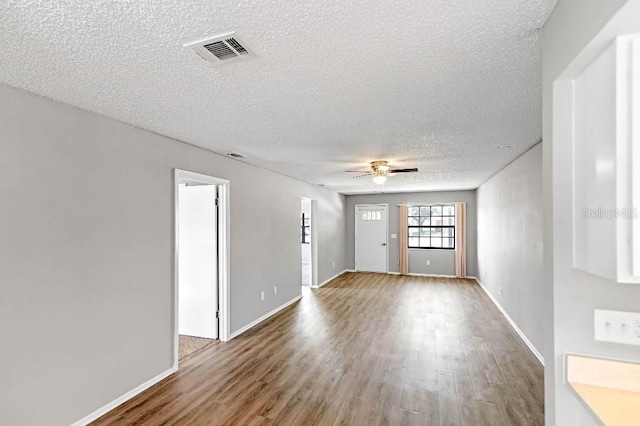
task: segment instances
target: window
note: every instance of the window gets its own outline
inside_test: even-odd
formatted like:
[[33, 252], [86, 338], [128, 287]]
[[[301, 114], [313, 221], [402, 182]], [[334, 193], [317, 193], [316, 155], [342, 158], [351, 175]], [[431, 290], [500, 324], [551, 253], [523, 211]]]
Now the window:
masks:
[[304, 244], [309, 244], [310, 228], [310, 217], [309, 217], [304, 213], [302, 213], [301, 235], [301, 243]]
[[431, 206], [410, 206], [408, 209], [408, 247], [422, 249], [455, 249], [455, 210], [453, 205], [435, 205]]
[[381, 215], [381, 211], [375, 211], [365, 210], [361, 212], [361, 220], [366, 221], [378, 221], [382, 220]]

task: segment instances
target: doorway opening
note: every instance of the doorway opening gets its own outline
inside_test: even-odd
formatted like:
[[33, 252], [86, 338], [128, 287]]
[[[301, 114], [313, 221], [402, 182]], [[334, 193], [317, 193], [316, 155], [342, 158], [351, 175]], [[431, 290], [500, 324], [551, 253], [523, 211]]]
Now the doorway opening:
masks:
[[175, 170], [175, 261], [174, 346], [173, 351], [174, 367], [177, 371], [179, 362], [217, 340], [228, 340], [228, 312], [229, 228], [228, 200], [230, 183], [226, 180], [181, 170]]
[[301, 283], [303, 287], [311, 287], [311, 274], [312, 270], [311, 259], [311, 199], [301, 198], [301, 262], [302, 270]]
[[300, 230], [301, 252], [301, 283], [303, 287], [317, 287], [317, 237], [316, 220], [317, 200], [302, 197], [300, 211]]

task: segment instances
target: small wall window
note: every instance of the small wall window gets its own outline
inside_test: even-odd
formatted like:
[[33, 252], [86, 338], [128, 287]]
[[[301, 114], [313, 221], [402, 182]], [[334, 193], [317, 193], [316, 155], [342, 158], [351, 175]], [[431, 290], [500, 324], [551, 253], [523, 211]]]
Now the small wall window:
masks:
[[408, 248], [429, 249], [455, 249], [455, 209], [453, 205], [434, 205], [430, 206], [410, 206], [408, 209]]

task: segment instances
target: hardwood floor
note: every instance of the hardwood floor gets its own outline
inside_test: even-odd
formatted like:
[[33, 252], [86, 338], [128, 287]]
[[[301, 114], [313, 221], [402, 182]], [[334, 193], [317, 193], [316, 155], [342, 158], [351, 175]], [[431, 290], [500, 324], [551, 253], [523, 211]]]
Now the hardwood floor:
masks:
[[255, 328], [227, 343], [216, 342], [187, 360], [178, 372], [97, 420], [95, 425], [134, 424], [157, 425], [380, 425], [544, 425], [543, 368], [477, 284], [470, 280], [400, 276], [368, 273], [346, 273], [320, 289], [305, 289], [303, 299]]

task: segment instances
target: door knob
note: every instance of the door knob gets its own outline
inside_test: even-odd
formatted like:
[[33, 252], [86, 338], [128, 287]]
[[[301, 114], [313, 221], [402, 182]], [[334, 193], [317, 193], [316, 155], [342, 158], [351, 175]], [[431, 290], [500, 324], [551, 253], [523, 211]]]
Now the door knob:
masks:
[[381, 243], [381, 246], [386, 246], [386, 243]]

